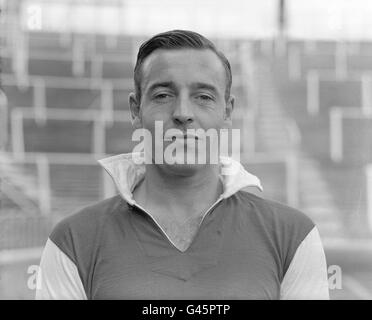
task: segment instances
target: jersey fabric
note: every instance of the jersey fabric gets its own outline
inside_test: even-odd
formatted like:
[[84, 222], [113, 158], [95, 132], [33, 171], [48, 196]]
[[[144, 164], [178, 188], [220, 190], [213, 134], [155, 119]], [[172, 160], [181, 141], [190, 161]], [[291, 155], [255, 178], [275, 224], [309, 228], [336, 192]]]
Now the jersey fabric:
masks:
[[61, 221], [53, 230], [46, 244], [41, 261], [38, 287], [35, 299], [329, 299], [326, 261], [318, 230], [312, 221], [301, 212], [282, 204], [264, 199], [243, 190], [247, 187], [256, 187], [262, 189], [259, 179], [246, 171], [240, 163], [229, 158], [221, 158], [221, 180], [224, 188], [221, 196], [204, 215], [198, 231], [188, 249], [183, 252], [176, 248], [156, 220], [133, 200], [132, 192], [145, 175], [145, 164], [137, 164], [138, 154], [124, 154], [100, 160], [101, 164], [115, 181], [119, 194], [87, 208]]

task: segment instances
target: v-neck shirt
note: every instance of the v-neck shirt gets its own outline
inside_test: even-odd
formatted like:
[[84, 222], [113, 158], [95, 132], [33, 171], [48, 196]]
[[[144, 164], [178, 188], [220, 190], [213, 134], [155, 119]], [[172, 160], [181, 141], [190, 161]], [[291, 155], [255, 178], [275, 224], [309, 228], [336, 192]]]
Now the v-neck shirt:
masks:
[[247, 192], [240, 191], [227, 199], [219, 202], [204, 219], [191, 245], [184, 253], [173, 246], [151, 218], [143, 211], [125, 202], [118, 196], [102, 202], [64, 220], [56, 227], [50, 237], [51, 241], [70, 258], [77, 267], [86, 295], [90, 299], [249, 299], [278, 299], [280, 294], [280, 285], [298, 246], [315, 225], [300, 212], [275, 202], [269, 202]]

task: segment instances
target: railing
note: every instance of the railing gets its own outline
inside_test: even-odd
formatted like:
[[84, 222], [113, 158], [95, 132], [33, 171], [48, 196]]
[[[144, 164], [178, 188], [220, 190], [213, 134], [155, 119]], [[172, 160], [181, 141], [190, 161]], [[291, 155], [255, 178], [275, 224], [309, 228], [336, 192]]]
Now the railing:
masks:
[[[116, 79], [86, 78], [71, 78], [47, 76], [27, 76], [20, 84], [20, 80], [11, 75], [2, 75], [2, 84], [7, 85], [33, 87], [33, 109], [39, 123], [45, 123], [46, 119], [45, 114], [51, 110], [46, 103], [46, 89], [49, 88], [74, 89], [78, 90], [81, 89], [98, 90], [100, 93], [100, 101], [101, 99], [100, 109], [105, 115], [106, 120], [112, 124], [114, 113], [114, 90], [129, 90], [133, 89], [133, 79]], [[5, 114], [9, 112], [7, 103], [2, 102], [1, 95], [0, 97], [0, 108], [4, 109]], [[236, 86], [245, 85], [241, 76], [234, 80]], [[71, 112], [72, 108], [68, 111]]]
[[[97, 154], [104, 154], [106, 151], [106, 140], [105, 136], [106, 130], [106, 126], [110, 124], [109, 120], [115, 119], [115, 122], [121, 122], [130, 124], [130, 111], [112, 111], [112, 115], [102, 111], [65, 109], [47, 109], [43, 115], [43, 119], [50, 120], [85, 121], [93, 121], [93, 135], [92, 139], [93, 143], [93, 152]], [[23, 124], [23, 119], [37, 119], [33, 111], [28, 108], [23, 108], [19, 107], [13, 109], [11, 113], [11, 128], [12, 148], [14, 156], [18, 159], [24, 159], [25, 153], [25, 148]]]
[[[287, 154], [288, 155], [282, 154], [258, 153], [253, 154], [242, 154], [242, 158], [244, 163], [251, 164], [272, 164], [281, 163], [285, 165], [286, 177], [286, 202], [290, 205], [294, 207], [298, 207], [299, 203], [299, 189], [298, 158], [297, 154], [293, 153]], [[262, 187], [265, 189], [265, 186]]]
[[[39, 212], [40, 203], [36, 204], [32, 201], [19, 190], [18, 190], [10, 183], [3, 177], [1, 177], [2, 182], [1, 180], [0, 192], [1, 192], [8, 198], [12, 201], [24, 212], [31, 215]], [[0, 171], [0, 176], [4, 175]], [[2, 165], [0, 162], [0, 169]], [[0, 205], [0, 210], [2, 209]]]
[[365, 170], [366, 174], [366, 178], [367, 202], [367, 222], [370, 230], [372, 231], [372, 164], [368, 164], [370, 165], [367, 165]]
[[[308, 58], [316, 56], [329, 56], [335, 59], [334, 68], [329, 68], [325, 69], [321, 68], [313, 70], [315, 71], [324, 72], [334, 75], [335, 79], [339, 80], [343, 80], [348, 79], [351, 74], [356, 73], [349, 67], [347, 58], [356, 55], [360, 55], [358, 46], [356, 50], [350, 50], [350, 43], [342, 41], [335, 42], [335, 51], [330, 54], [319, 53], [314, 46], [316, 47], [316, 42], [305, 41], [305, 49], [302, 53], [298, 46], [290, 46], [288, 50], [287, 70], [290, 80], [300, 80], [303, 75], [302, 73], [303, 57]], [[372, 55], [364, 55], [369, 57]]]
[[256, 113], [258, 104], [257, 99], [257, 87], [255, 86], [255, 82], [253, 74], [253, 66], [252, 47], [250, 43], [246, 42], [242, 42], [239, 48], [239, 60], [241, 68], [241, 84], [244, 88], [245, 98], [247, 104], [242, 114], [243, 124], [242, 132], [242, 136], [244, 143], [244, 148], [243, 152], [247, 153], [254, 154], [256, 149], [255, 118]]
[[341, 80], [334, 75], [327, 72], [323, 72], [316, 70], [308, 70], [306, 77], [306, 83], [307, 89], [306, 93], [307, 101], [306, 105], [307, 107], [307, 111], [309, 115], [315, 115], [319, 114], [320, 108], [320, 96], [319, 96], [321, 81], [334, 81], [347, 80], [360, 81], [361, 85], [361, 96], [362, 104], [360, 108], [367, 111], [372, 110], [372, 72], [361, 72], [348, 75], [347, 79], [342, 78]]
[[[45, 215], [49, 214], [50, 210], [51, 197], [50, 190], [49, 160], [44, 154], [39, 154], [32, 160], [27, 157], [25, 157], [22, 159], [7, 156], [7, 161], [11, 160], [13, 164], [17, 163], [19, 164], [23, 164], [27, 163], [36, 164], [37, 172], [36, 180], [38, 184], [33, 187], [38, 190], [38, 206], [41, 214]], [[35, 207], [28, 202], [20, 202], [21, 207], [32, 209]], [[19, 201], [15, 198], [16, 203]], [[22, 201], [22, 199], [18, 200]]]
[[[104, 80], [97, 78], [74, 78], [29, 76], [25, 79], [25, 83], [20, 84], [18, 79], [8, 75], [2, 75], [2, 81], [4, 85], [9, 85], [20, 86], [24, 85], [33, 87], [33, 112], [36, 117], [36, 121], [40, 124], [44, 124], [48, 117], [47, 113], [59, 112], [57, 111], [50, 111], [54, 108], [47, 108], [46, 101], [46, 88], [81, 89], [95, 89], [100, 91], [100, 111], [105, 115], [105, 119], [112, 122], [114, 111], [114, 89], [118, 89], [127, 90], [132, 88], [133, 84], [131, 79], [123, 79], [119, 81]], [[12, 116], [12, 129], [18, 128], [20, 119], [23, 114], [28, 114], [25, 107], [23, 112], [15, 111], [19, 108], [14, 108], [11, 112]], [[4, 114], [4, 124], [2, 127], [4, 136], [7, 137], [6, 124], [9, 105], [0, 97], [0, 109]], [[22, 130], [18, 129], [12, 133], [17, 135], [13, 138], [13, 146], [19, 145], [17, 141], [24, 141], [20, 135]], [[73, 108], [63, 111], [67, 114], [72, 113], [76, 115]], [[22, 150], [19, 146], [16, 150]], [[79, 110], [80, 113], [86, 110]]]
[[285, 127], [288, 133], [289, 138], [290, 142], [291, 145], [294, 150], [301, 144], [302, 138], [300, 130], [295, 120], [293, 119], [287, 119], [286, 122]]
[[[53, 217], [46, 217], [34, 215], [32, 216], [28, 215], [14, 214], [8, 215], [0, 215], [0, 265], [12, 262], [18, 262], [32, 258], [37, 258], [36, 253], [40, 254], [41, 250], [36, 249], [45, 245], [49, 234], [54, 224]], [[25, 254], [23, 257], [16, 252]]]
[[338, 162], [342, 161], [343, 157], [343, 141], [342, 122], [344, 118], [359, 119], [372, 119], [372, 110], [368, 109], [360, 109], [351, 107], [347, 108], [341, 107], [332, 107], [330, 111], [330, 154], [331, 158], [334, 162]]
[[[133, 78], [113, 79], [103, 79], [99, 77], [66, 77], [48, 76], [30, 75], [26, 75], [27, 82], [26, 86], [33, 86], [35, 80], [38, 81], [41, 77], [48, 87], [54, 88], [77, 89], [99, 89], [103, 81], [111, 82], [115, 89], [133, 89]], [[14, 85], [19, 86], [20, 84], [18, 80], [14, 75], [10, 74], [2, 74], [1, 76], [2, 84], [7, 85]]]
[[296, 81], [301, 79], [302, 72], [301, 65], [301, 55], [300, 48], [296, 46], [294, 47], [289, 47], [288, 52], [288, 58], [287, 65], [288, 71], [287, 69], [288, 75], [290, 80]]
[[[36, 166], [36, 183], [35, 187], [38, 191], [38, 206], [41, 214], [45, 216], [50, 215], [52, 204], [52, 193], [50, 175], [50, 166], [58, 164], [98, 166], [96, 161], [110, 155], [102, 154], [82, 154], [60, 153], [37, 153], [39, 152], [29, 153], [26, 153], [22, 159], [15, 157], [11, 154], [6, 154], [7, 158], [11, 159], [14, 164], [22, 165], [23, 164], [32, 164]], [[102, 169], [103, 193], [103, 197], [107, 197], [115, 194], [115, 187], [105, 171]]]
[[[47, 216], [50, 212], [51, 204], [51, 196], [50, 165], [60, 164], [83, 165], [97, 165], [97, 160], [110, 155], [104, 154], [82, 154], [60, 153], [26, 153], [22, 159], [16, 158], [12, 158], [13, 162], [19, 164], [35, 164], [37, 169], [38, 196], [39, 206], [42, 214]], [[247, 164], [283, 164], [285, 167], [286, 185], [285, 189], [286, 201], [289, 205], [296, 207], [299, 203], [298, 168], [298, 159], [296, 154], [283, 155], [263, 154], [257, 153], [254, 155], [243, 155], [243, 162]], [[111, 179], [106, 172], [102, 168], [103, 197], [107, 197], [115, 194], [115, 188]], [[13, 155], [9, 154], [10, 158]]]
[[49, 160], [45, 154], [39, 154], [36, 159], [37, 170], [39, 185], [39, 204], [42, 215], [48, 215], [51, 210], [51, 194], [50, 173], [50, 169]]
[[0, 90], [0, 150], [5, 149], [8, 141], [8, 103], [6, 95], [5, 95], [1, 89]]

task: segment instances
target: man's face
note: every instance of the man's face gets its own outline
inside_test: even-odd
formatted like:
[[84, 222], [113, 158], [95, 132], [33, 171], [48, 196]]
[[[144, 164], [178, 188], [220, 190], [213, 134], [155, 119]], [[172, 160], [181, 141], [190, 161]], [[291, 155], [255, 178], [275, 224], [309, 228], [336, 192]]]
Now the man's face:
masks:
[[[138, 111], [137, 125], [150, 131], [153, 137], [155, 136], [155, 121], [162, 121], [164, 134], [168, 129], [181, 129], [184, 133], [188, 129], [202, 129], [206, 131], [212, 128], [219, 130], [231, 125], [231, 113], [233, 106], [233, 96], [226, 101], [225, 96], [227, 79], [224, 66], [216, 54], [210, 50], [181, 49], [177, 50], [158, 50], [153, 52], [144, 62], [142, 66], [141, 99], [140, 106], [133, 95], [129, 98], [133, 116]], [[164, 140], [164, 149], [172, 142]]]

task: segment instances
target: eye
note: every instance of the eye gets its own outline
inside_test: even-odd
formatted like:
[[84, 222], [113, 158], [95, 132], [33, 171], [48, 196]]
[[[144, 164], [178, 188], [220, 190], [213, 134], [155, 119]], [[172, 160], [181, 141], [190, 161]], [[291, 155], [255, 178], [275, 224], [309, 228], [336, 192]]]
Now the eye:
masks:
[[171, 96], [171, 95], [167, 93], [159, 93], [154, 95], [154, 100], [159, 101], [164, 101], [172, 97]]
[[204, 100], [211, 100], [212, 98], [210, 96], [206, 95], [201, 95], [200, 98]]
[[197, 99], [204, 102], [209, 102], [214, 100], [213, 97], [209, 96], [211, 95], [204, 94], [200, 94], [196, 96]]
[[154, 97], [160, 99], [165, 98], [169, 95], [165, 93], [160, 93], [162, 94], [158, 94]]

